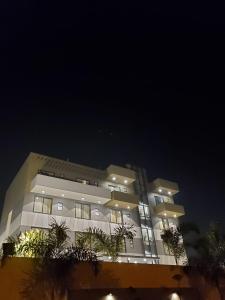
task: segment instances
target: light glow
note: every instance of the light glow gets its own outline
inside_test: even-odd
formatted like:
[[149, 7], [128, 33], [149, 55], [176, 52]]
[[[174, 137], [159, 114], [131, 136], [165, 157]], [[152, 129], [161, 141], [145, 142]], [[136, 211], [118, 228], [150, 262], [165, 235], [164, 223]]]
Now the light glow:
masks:
[[177, 217], [175, 213], [174, 216], [175, 219]]
[[163, 192], [162, 191], [162, 189], [158, 189], [159, 193]]
[[84, 196], [83, 198], [82, 196], [81, 200], [85, 200]]
[[165, 214], [164, 212], [164, 216], [167, 216], [166, 212]]
[[42, 194], [45, 194], [45, 192], [46, 191], [42, 190]]
[[171, 191], [168, 191], [168, 195], [171, 195]]
[[115, 207], [118, 207], [118, 204], [115, 204]]
[[63, 197], [66, 195], [62, 194], [62, 198]]
[[124, 180], [124, 183], [127, 184], [128, 182], [128, 180]]
[[170, 300], [180, 300], [181, 299], [179, 295], [176, 293], [172, 293], [170, 296]]
[[112, 180], [115, 181], [116, 179], [116, 177], [112, 177]]
[[130, 206], [128, 206], [127, 209], [130, 209]]

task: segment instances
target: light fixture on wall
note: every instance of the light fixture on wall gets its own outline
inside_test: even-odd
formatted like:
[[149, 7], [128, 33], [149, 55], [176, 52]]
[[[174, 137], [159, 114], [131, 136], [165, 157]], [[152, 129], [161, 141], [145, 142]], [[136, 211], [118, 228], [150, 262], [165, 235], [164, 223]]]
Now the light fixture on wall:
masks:
[[128, 180], [124, 180], [124, 183], [127, 184], [128, 182]]
[[171, 195], [171, 191], [168, 191], [168, 195]]
[[115, 175], [113, 178], [112, 176], [112, 180], [115, 181], [116, 179]]

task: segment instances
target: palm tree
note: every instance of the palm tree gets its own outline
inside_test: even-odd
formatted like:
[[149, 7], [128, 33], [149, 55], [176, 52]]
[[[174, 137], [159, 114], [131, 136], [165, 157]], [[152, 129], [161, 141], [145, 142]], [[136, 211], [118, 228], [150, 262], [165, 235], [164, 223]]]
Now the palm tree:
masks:
[[184, 257], [185, 256], [185, 252], [184, 245], [182, 239], [182, 234], [179, 228], [174, 228], [170, 227], [172, 228], [164, 229], [161, 235], [161, 237], [164, 243], [167, 247], [170, 252], [171, 252], [175, 259], [176, 265], [178, 264], [180, 258]]
[[11, 240], [15, 242], [15, 255], [26, 257], [33, 257], [34, 261], [33, 268], [24, 283], [24, 287], [22, 292], [24, 299], [34, 300], [35, 299], [47, 299], [51, 300], [60, 299], [66, 299], [69, 286], [69, 280], [74, 269], [79, 262], [86, 262], [90, 263], [96, 273], [98, 269], [97, 257], [95, 253], [90, 249], [78, 246], [69, 245], [68, 240], [67, 228], [64, 223], [58, 225], [54, 219], [50, 226], [50, 230], [46, 232], [42, 230], [36, 229], [26, 232]]
[[135, 235], [135, 232], [132, 225], [127, 226], [126, 224], [124, 225], [119, 225], [116, 227], [111, 235], [106, 234], [103, 230], [95, 227], [90, 227], [84, 232], [79, 233], [77, 240], [77, 245], [81, 247], [87, 247], [95, 252], [99, 256], [103, 256], [105, 255], [111, 257], [113, 261], [116, 261], [120, 252], [124, 251], [125, 239], [132, 241]]

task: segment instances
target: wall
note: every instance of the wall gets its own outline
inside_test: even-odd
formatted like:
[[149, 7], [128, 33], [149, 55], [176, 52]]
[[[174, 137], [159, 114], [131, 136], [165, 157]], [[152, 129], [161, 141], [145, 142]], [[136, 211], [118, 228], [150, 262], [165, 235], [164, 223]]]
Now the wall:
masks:
[[[212, 288], [208, 291], [202, 291], [201, 298], [198, 290], [200, 279], [192, 281], [183, 273], [182, 267], [174, 266], [151, 265], [106, 263], [100, 264], [100, 273], [96, 276], [94, 275], [89, 265], [83, 263], [78, 266], [74, 273], [70, 288], [69, 299], [78, 299], [83, 300], [90, 299], [90, 291], [93, 300], [107, 299], [105, 296], [110, 293], [115, 296], [115, 300], [137, 299], [144, 300], [152, 299], [157, 300], [169, 299], [171, 292], [177, 291], [182, 293], [182, 300], [219, 300], [216, 290]], [[17, 258], [6, 259], [6, 261], [0, 269], [0, 299], [15, 300], [23, 300], [20, 293], [23, 287], [23, 281], [32, 268], [33, 259]], [[178, 274], [182, 277], [179, 283], [173, 277]], [[194, 281], [195, 285], [192, 285]]]

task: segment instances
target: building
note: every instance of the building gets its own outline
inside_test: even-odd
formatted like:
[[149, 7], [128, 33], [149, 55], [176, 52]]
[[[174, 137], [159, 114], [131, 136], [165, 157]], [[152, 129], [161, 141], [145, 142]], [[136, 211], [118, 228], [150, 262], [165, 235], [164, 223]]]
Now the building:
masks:
[[[158, 264], [175, 264], [175, 258], [168, 252], [161, 239], [161, 230], [170, 226], [177, 226], [179, 217], [185, 214], [183, 206], [174, 204], [173, 196], [179, 192], [177, 184], [163, 179], [157, 179], [149, 184], [145, 170], [140, 168], [129, 165], [123, 167], [111, 165], [105, 170], [100, 170], [34, 153], [30, 153], [6, 192], [0, 227], [0, 242], [6, 241], [7, 237], [32, 228], [40, 228], [47, 229], [53, 218], [58, 222], [65, 222], [70, 231], [71, 242], [75, 242], [76, 234], [86, 230], [89, 226], [100, 228], [108, 234], [112, 234], [116, 224], [133, 224], [136, 234], [132, 243], [125, 240], [125, 250], [119, 257], [118, 262]], [[104, 261], [110, 261], [111, 257], [104, 257]]]

